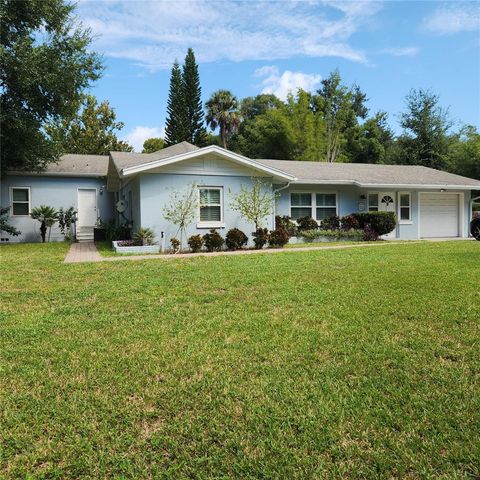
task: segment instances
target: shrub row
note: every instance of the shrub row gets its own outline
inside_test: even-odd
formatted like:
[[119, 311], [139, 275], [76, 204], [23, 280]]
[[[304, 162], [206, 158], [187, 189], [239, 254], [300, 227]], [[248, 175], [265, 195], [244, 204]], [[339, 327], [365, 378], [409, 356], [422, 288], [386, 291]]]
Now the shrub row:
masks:
[[[325, 218], [319, 226], [317, 221], [310, 217], [304, 217], [297, 219], [295, 224], [288, 216], [276, 216], [276, 226], [287, 230], [291, 237], [295, 235], [305, 238], [312, 238], [312, 235], [306, 232], [331, 231], [344, 232], [351, 231], [355, 231], [355, 237], [360, 229], [363, 233], [363, 240], [377, 240], [380, 236], [388, 234], [395, 228], [396, 222], [396, 218], [393, 212], [363, 212], [361, 213], [354, 213], [343, 217], [333, 216]], [[322, 235], [315, 233], [317, 238]], [[323, 236], [329, 236], [324, 234]]]
[[[193, 235], [189, 237], [187, 243], [192, 253], [199, 253], [204, 247], [207, 252], [213, 252], [222, 250], [224, 244], [228, 250], [233, 251], [242, 249], [247, 245], [248, 241], [247, 235], [236, 227], [227, 232], [224, 239], [217, 230], [212, 229], [207, 233], [203, 235]], [[271, 248], [280, 248], [288, 243], [290, 236], [286, 228], [278, 227], [272, 232], [265, 228], [258, 228], [252, 235], [255, 249], [261, 249], [267, 245]], [[170, 240], [173, 252], [178, 252], [180, 248], [180, 240], [173, 238]]]

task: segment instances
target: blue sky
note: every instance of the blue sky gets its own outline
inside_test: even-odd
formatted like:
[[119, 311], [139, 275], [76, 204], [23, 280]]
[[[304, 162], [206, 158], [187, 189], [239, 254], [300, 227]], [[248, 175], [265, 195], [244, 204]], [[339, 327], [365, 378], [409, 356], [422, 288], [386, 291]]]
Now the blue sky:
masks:
[[285, 1], [197, 1], [99, 1], [81, 0], [78, 4], [77, 15], [84, 25], [90, 27], [95, 37], [93, 48], [103, 55], [106, 68], [104, 76], [93, 86], [92, 91], [100, 100], [108, 99], [125, 125], [120, 135], [140, 150], [144, 139], [162, 134], [164, 128], [170, 69], [176, 57], [182, 62], [188, 47], [193, 47], [199, 64], [203, 100], [207, 99], [213, 91], [222, 88], [230, 89], [239, 98], [270, 91], [282, 97], [300, 87], [313, 92], [334, 68], [338, 68], [345, 82], [349, 84], [356, 82], [367, 94], [371, 111], [384, 110], [388, 112], [391, 126], [399, 133], [398, 115], [403, 109], [405, 96], [411, 88], [427, 88], [440, 95], [441, 105], [449, 108], [451, 116], [459, 125], [465, 123], [480, 126], [480, 2], [397, 1], [383, 2], [360, 1], [350, 2], [318, 1], [289, 2]]

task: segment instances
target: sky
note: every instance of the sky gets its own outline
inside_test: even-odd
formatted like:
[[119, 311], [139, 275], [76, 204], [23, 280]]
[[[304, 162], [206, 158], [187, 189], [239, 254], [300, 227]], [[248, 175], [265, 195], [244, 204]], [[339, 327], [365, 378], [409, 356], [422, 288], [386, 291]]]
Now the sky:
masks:
[[398, 1], [224, 1], [103, 1], [79, 0], [76, 12], [79, 20], [92, 31], [94, 38], [91, 48], [103, 56], [105, 71], [103, 76], [90, 90], [100, 100], [108, 100], [125, 126], [119, 135], [141, 152], [144, 139], [163, 135], [171, 65], [177, 58], [181, 64], [188, 48], [193, 47], [199, 66], [203, 102], [217, 89], [230, 89], [239, 99], [264, 92], [273, 93], [282, 98], [300, 88], [310, 91], [318, 89], [322, 80], [338, 67], [345, 84], [357, 83], [367, 95], [371, 114], [381, 110], [389, 113], [389, 122], [396, 133], [400, 133], [399, 115], [405, 108], [405, 97], [412, 88], [428, 89], [439, 95], [442, 107], [446, 108], [458, 128], [465, 123], [480, 126], [480, 2]]

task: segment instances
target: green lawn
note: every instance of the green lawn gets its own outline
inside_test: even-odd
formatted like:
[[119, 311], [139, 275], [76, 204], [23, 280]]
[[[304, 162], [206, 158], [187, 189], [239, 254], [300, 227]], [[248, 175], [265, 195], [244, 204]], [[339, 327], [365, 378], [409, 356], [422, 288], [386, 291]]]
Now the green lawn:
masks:
[[109, 263], [62, 264], [68, 244], [0, 246], [0, 478], [153, 478], [190, 479], [477, 478], [480, 473], [480, 242], [425, 243], [295, 253]]

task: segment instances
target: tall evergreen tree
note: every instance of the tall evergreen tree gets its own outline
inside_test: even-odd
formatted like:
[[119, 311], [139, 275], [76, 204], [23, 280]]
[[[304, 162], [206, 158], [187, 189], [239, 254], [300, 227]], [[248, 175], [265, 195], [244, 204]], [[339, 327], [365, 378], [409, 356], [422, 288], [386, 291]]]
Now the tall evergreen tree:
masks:
[[172, 68], [170, 82], [169, 93], [167, 107], [167, 115], [165, 133], [165, 141], [167, 146], [173, 145], [183, 141], [188, 140], [187, 127], [188, 123], [187, 118], [187, 111], [186, 107], [182, 74], [178, 61], [175, 61]]
[[203, 146], [206, 141], [206, 130], [204, 126], [204, 115], [201, 98], [201, 89], [198, 68], [192, 48], [189, 48], [183, 66], [182, 76], [184, 92], [184, 99], [187, 119], [186, 130], [187, 136], [185, 140], [198, 146]]

